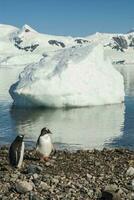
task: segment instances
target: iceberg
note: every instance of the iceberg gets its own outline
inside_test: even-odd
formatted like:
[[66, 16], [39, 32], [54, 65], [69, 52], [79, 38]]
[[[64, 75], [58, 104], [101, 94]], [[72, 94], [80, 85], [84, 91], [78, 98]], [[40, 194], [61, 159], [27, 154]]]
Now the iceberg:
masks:
[[79, 107], [99, 105], [120, 103], [124, 101], [124, 83], [122, 75], [113, 67], [111, 63], [108, 59], [104, 59], [104, 47], [101, 45], [82, 44], [84, 45], [80, 45], [54, 51], [45, 55], [38, 63], [34, 64], [28, 65], [20, 75], [19, 77], [19, 81], [12, 85], [9, 91], [14, 101], [14, 106], [25, 107], [38, 107], [40, 106], [53, 108], [70, 107]]

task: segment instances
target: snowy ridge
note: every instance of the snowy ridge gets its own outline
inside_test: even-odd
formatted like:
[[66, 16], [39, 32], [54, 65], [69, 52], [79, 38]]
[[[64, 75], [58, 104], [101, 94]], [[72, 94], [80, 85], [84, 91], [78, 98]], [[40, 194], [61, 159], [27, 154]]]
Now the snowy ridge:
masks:
[[[39, 62], [40, 59], [42, 59], [43, 55], [62, 49], [68, 48], [73, 46], [91, 44], [96, 45], [101, 44], [105, 47], [104, 52], [105, 57], [109, 57], [112, 62], [117, 62], [124, 59], [124, 64], [131, 63], [133, 59], [134, 43], [134, 31], [127, 34], [118, 34], [98, 33], [91, 35], [87, 37], [78, 37], [64, 36], [60, 36], [44, 34], [38, 32], [26, 24], [21, 28], [19, 29], [13, 26], [0, 24], [0, 65], [25, 65], [31, 63]], [[24, 57], [24, 59], [19, 59]], [[27, 56], [27, 61], [26, 59]]]
[[4, 65], [6, 66], [13, 65], [17, 66], [18, 65], [26, 65], [26, 64], [38, 62], [43, 56], [49, 52], [50, 52], [61, 49], [66, 48], [77, 45], [88, 42], [84, 39], [80, 38], [67, 37], [63, 36], [59, 36], [44, 34], [39, 33], [35, 30], [30, 27], [31, 26], [25, 25], [19, 29], [15, 27], [8, 25], [2, 25], [1, 23], [0, 28], [0, 65]]
[[10, 88], [10, 93], [14, 101], [14, 105], [19, 106], [26, 107], [33, 106], [56, 107], [76, 107], [98, 105], [120, 103], [124, 100], [124, 88], [123, 79], [119, 72], [114, 69], [110, 62], [105, 60], [104, 57], [103, 47], [101, 45], [97, 46], [89, 45], [85, 45], [81, 46], [78, 46], [74, 48], [66, 48], [65, 50], [61, 50], [45, 57], [37, 64], [28, 66], [20, 75], [19, 81]]
[[8, 25], [0, 24], [0, 40], [6, 41], [10, 41], [9, 40], [12, 36], [13, 38], [15, 34], [16, 35], [19, 29], [13, 26]]

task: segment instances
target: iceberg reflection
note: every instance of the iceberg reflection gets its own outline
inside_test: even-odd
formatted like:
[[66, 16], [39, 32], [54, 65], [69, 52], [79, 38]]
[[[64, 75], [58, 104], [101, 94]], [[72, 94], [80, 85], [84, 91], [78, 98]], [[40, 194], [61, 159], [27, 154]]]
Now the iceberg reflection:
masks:
[[57, 147], [63, 149], [65, 148], [70, 149], [89, 149], [96, 148], [100, 149], [109, 144], [114, 139], [122, 136], [122, 127], [124, 123], [124, 104], [115, 104], [117, 105], [99, 106], [87, 108], [67, 109], [50, 110], [34, 109], [27, 110], [29, 109], [11, 109], [10, 114], [16, 128], [17, 134], [25, 134], [27, 141], [31, 141], [36, 142], [37, 139], [40, 133], [41, 128], [46, 126], [50, 128], [53, 133], [53, 140]]

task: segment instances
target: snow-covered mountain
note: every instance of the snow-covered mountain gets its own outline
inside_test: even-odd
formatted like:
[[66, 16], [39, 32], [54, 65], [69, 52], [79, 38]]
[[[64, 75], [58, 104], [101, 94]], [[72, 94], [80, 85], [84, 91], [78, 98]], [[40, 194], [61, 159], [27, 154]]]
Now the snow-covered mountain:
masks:
[[104, 47], [104, 51], [105, 57], [109, 57], [114, 63], [120, 63], [120, 61], [127, 63], [133, 63], [134, 41], [134, 32], [132, 31], [126, 34], [116, 34], [100, 33], [96, 33], [87, 37], [73, 37], [49, 35], [47, 34], [42, 34], [33, 29], [29, 25], [24, 25], [21, 29], [8, 25], [2, 25], [1, 23], [0, 28], [0, 65], [16, 65], [33, 63], [37, 62], [44, 56], [50, 52], [70, 47], [79, 45], [92, 44], [96, 45], [97, 44], [102, 44]]
[[44, 34], [39, 33], [27, 25], [25, 25], [20, 29], [17, 28], [12, 26], [6, 25], [0, 25], [0, 65], [23, 65], [37, 62], [49, 52], [77, 45], [84, 43], [88, 43], [88, 41], [84, 39], [80, 38], [76, 38], [61, 36], [50, 35]]

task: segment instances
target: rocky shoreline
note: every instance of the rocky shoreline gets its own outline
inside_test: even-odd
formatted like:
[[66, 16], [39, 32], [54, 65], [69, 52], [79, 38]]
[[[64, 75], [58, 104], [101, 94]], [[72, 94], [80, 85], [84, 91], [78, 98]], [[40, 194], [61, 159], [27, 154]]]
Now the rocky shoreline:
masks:
[[53, 155], [51, 157], [49, 161], [45, 162], [40, 162], [38, 158], [35, 153], [35, 150], [25, 150], [25, 153], [23, 165], [21, 169], [14, 169], [9, 166], [8, 161], [8, 147], [1, 147], [0, 152], [0, 200], [13, 200], [17, 199], [26, 200], [93, 200], [134, 200], [134, 152], [126, 149], [103, 149], [102, 151], [96, 150], [88, 151], [81, 150], [74, 152], [62, 151], [58, 151]]

